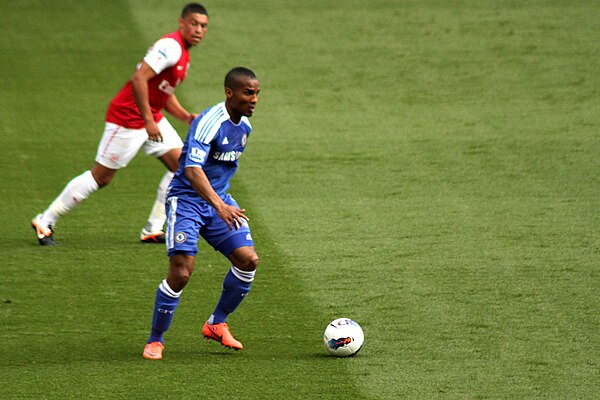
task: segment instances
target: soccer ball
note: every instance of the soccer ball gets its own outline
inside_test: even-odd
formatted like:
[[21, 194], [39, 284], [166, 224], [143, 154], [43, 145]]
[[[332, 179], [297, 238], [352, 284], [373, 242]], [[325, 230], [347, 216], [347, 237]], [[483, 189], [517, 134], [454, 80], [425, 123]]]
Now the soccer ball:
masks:
[[364, 340], [364, 336], [361, 326], [350, 318], [338, 318], [330, 323], [325, 330], [323, 339], [325, 347], [330, 354], [340, 357], [346, 357], [355, 355], [362, 348]]

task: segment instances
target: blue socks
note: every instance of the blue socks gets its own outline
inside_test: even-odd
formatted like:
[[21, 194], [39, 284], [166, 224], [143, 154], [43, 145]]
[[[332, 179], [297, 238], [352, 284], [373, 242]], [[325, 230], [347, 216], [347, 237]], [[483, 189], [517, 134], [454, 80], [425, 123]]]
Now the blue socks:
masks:
[[[230, 270], [225, 277], [223, 283], [222, 293], [216, 307], [208, 321], [209, 324], [215, 324], [225, 322], [228, 316], [239, 306], [250, 289], [251, 284], [254, 279], [255, 271], [244, 271], [232, 266]], [[178, 292], [174, 292], [169, 286], [165, 278], [161, 283], [157, 289], [153, 316], [151, 333], [148, 342], [159, 342], [164, 343], [163, 335], [168, 330], [179, 302], [182, 291]]]
[[163, 343], [163, 334], [168, 330], [174, 315], [174, 313], [179, 303], [181, 292], [175, 292], [170, 288], [166, 280], [162, 281], [157, 290], [153, 317], [151, 334], [148, 343], [153, 342], [159, 342]]
[[230, 270], [225, 277], [223, 284], [222, 294], [216, 307], [208, 321], [209, 324], [215, 324], [225, 322], [229, 314], [231, 314], [239, 305], [249, 291], [251, 284], [254, 279], [255, 271], [244, 271], [232, 266]]

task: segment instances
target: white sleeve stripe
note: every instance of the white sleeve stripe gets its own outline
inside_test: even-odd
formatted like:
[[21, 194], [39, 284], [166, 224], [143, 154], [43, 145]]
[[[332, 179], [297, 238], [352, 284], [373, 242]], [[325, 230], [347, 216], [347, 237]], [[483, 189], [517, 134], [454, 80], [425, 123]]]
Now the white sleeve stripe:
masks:
[[205, 114], [199, 124], [197, 125], [196, 130], [194, 137], [198, 141], [202, 135], [202, 131], [203, 131], [209, 119], [211, 119], [218, 110], [218, 107], [215, 106]]
[[215, 107], [215, 109], [210, 111], [207, 115], [205, 115], [199, 125], [197, 126], [195, 136], [194, 136], [196, 140], [205, 143], [207, 143], [211, 141], [220, 127], [221, 122], [225, 119], [225, 115], [223, 111], [219, 107]]
[[[207, 127], [210, 123], [210, 130], [212, 130], [214, 126], [218, 124], [220, 127], [220, 121], [221, 123], [224, 115], [225, 114], [221, 111], [223, 110], [218, 110], [218, 112], [208, 121], [207, 122]], [[208, 133], [209, 132], [204, 132], [203, 135], [203, 139], [205, 139]]]
[[205, 122], [204, 122], [202, 131], [200, 133], [200, 140], [204, 140], [205, 139], [208, 132], [220, 118], [223, 114], [220, 110], [216, 110], [218, 111], [214, 113], [210, 117], [206, 118]]

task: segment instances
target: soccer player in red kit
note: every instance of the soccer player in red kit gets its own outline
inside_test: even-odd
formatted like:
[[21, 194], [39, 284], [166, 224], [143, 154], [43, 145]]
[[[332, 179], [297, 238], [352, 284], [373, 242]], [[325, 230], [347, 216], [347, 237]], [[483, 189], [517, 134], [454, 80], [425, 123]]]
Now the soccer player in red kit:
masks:
[[163, 109], [176, 118], [190, 124], [197, 115], [189, 112], [181, 106], [174, 93], [176, 87], [185, 79], [189, 66], [189, 50], [203, 39], [208, 27], [208, 14], [205, 7], [197, 3], [190, 3], [184, 7], [178, 20], [179, 30], [162, 37], [150, 48], [131, 78], [113, 99], [108, 107], [104, 133], [99, 146], [93, 168], [72, 179], [45, 211], [34, 218], [31, 223], [36, 233], [40, 245], [54, 246], [54, 227], [59, 218], [66, 214], [100, 188], [108, 185], [118, 170], [125, 167], [142, 148], [146, 154], [157, 158], [169, 169], [160, 182], [150, 216], [140, 235], [141, 242], [150, 243], [164, 243], [165, 201], [167, 188], [178, 166], [178, 162], [183, 144], [180, 137], [162, 113]]

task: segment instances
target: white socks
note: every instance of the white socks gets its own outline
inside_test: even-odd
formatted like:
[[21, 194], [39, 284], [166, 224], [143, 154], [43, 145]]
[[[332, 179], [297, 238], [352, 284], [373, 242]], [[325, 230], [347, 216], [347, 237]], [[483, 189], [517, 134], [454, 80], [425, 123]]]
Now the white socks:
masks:
[[97, 182], [93, 178], [91, 171], [87, 171], [71, 180], [66, 186], [62, 192], [42, 215], [41, 220], [44, 225], [54, 225], [59, 218], [66, 214], [86, 199], [93, 193], [99, 189]]
[[[66, 186], [61, 193], [44, 212], [41, 217], [41, 222], [45, 225], [55, 225], [58, 219], [65, 215], [100, 188], [89, 170], [72, 179]], [[163, 177], [157, 189], [157, 195], [145, 229], [149, 232], [153, 233], [163, 230], [166, 219], [165, 208], [165, 204], [168, 187], [174, 175], [173, 172], [168, 171]]]
[[154, 204], [147, 222], [144, 228], [148, 233], [155, 233], [163, 230], [166, 219], [165, 208], [165, 204], [168, 187], [174, 175], [173, 172], [168, 171], [163, 177], [157, 189], [157, 195]]

